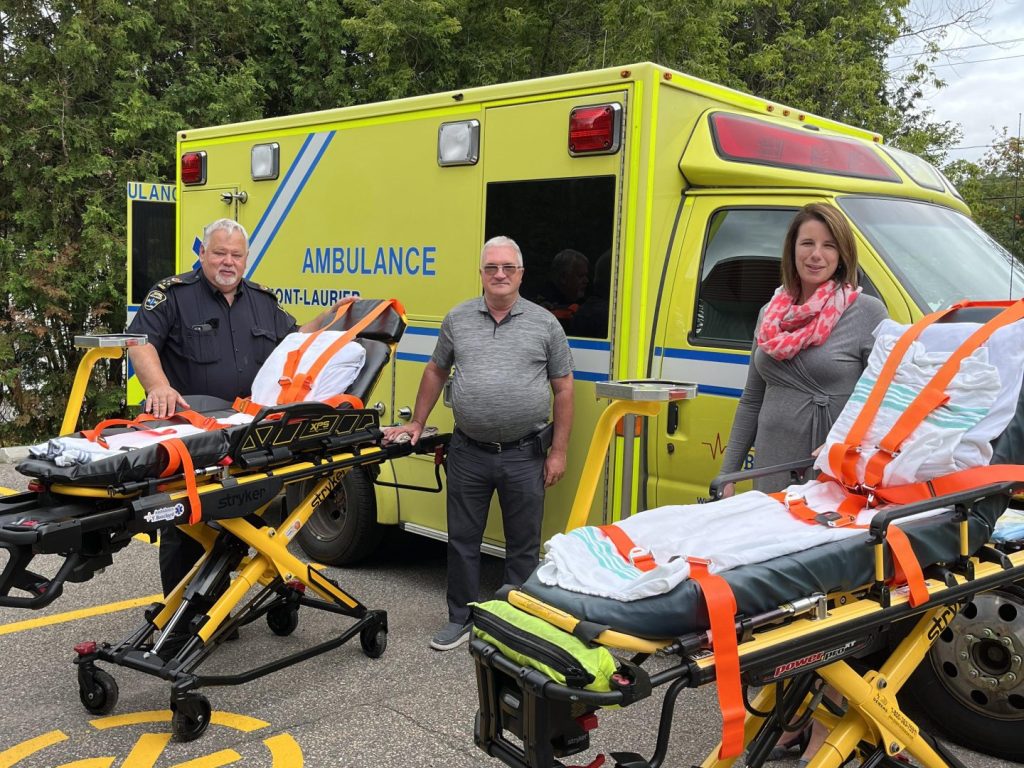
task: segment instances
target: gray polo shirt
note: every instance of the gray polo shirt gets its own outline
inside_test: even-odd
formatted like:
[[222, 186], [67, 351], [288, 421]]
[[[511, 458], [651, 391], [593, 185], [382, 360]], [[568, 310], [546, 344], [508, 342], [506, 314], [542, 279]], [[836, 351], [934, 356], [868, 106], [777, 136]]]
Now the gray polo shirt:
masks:
[[454, 367], [452, 402], [457, 427], [471, 438], [482, 441], [505, 442], [516, 440], [540, 430], [548, 421], [551, 411], [551, 391], [549, 380], [572, 374], [573, 363], [565, 332], [550, 311], [520, 297], [501, 323], [497, 324], [488, 311], [483, 296], [458, 304], [445, 317], [441, 324], [438, 341], [431, 359], [443, 371]]

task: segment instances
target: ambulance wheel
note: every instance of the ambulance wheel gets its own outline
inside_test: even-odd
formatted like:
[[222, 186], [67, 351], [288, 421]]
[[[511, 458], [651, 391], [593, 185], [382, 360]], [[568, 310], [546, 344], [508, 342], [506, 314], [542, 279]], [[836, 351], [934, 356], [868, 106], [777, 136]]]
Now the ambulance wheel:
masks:
[[80, 701], [89, 713], [96, 715], [105, 715], [110, 713], [116, 705], [119, 695], [119, 688], [114, 678], [109, 673], [96, 668], [89, 676], [89, 684], [79, 684]]
[[387, 646], [387, 630], [377, 625], [372, 624], [363, 628], [360, 633], [360, 643], [364, 653], [368, 658], [375, 659], [381, 657], [385, 651]]
[[299, 622], [298, 617], [298, 609], [289, 605], [280, 605], [268, 611], [266, 615], [267, 624], [274, 634], [281, 636], [287, 636], [293, 633], [297, 627]]
[[187, 694], [187, 701], [179, 707], [172, 699], [171, 707], [172, 711], [172, 733], [177, 740], [183, 742], [189, 742], [199, 738], [205, 731], [209, 725], [212, 711], [209, 701], [204, 695], [196, 693]]
[[[372, 555], [381, 541], [385, 529], [377, 521], [376, 501], [372, 481], [364, 469], [356, 468], [348, 472], [339, 486], [317, 509], [295, 538], [303, 550], [314, 561], [337, 566], [354, 565]], [[312, 489], [315, 481], [307, 481], [288, 487], [289, 510], [295, 507]]]
[[911, 704], [921, 710], [952, 739], [963, 746], [995, 757], [1018, 762], [1024, 761], [1024, 740], [1020, 737], [1024, 724], [1024, 588], [1009, 586], [976, 595], [941, 634], [909, 682], [908, 690], [913, 699]]

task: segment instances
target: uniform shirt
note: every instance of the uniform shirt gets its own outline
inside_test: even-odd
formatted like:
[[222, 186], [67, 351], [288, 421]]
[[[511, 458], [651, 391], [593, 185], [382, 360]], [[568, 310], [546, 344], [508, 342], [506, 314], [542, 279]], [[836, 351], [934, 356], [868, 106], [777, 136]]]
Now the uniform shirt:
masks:
[[537, 432], [547, 423], [551, 410], [551, 380], [572, 374], [573, 362], [564, 331], [551, 313], [530, 301], [519, 298], [501, 323], [496, 323], [487, 308], [483, 296], [459, 304], [447, 314], [441, 324], [438, 341], [431, 359], [442, 371], [454, 367], [452, 402], [457, 427], [471, 438], [482, 441], [509, 442]]
[[282, 338], [297, 329], [295, 319], [280, 307], [275, 296], [269, 289], [245, 279], [239, 284], [233, 302], [230, 306], [221, 292], [197, 270], [160, 281], [150, 291], [128, 329], [130, 333], [145, 333], [159, 355], [163, 370], [171, 386], [187, 399], [188, 395], [208, 395], [227, 400], [250, 395], [253, 379], [263, 363]]

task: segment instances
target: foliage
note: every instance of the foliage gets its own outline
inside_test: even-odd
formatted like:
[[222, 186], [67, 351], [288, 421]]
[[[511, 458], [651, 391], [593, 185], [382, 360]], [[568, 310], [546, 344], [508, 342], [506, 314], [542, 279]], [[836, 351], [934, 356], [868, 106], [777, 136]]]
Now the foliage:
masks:
[[981, 227], [1020, 261], [1024, 263], [1024, 145], [1020, 137], [1010, 136], [1005, 126], [997, 135], [992, 145], [978, 163], [960, 160], [948, 165], [943, 169], [971, 208], [973, 217]]
[[[128, 181], [174, 180], [175, 132], [185, 129], [648, 60], [820, 114], [894, 135], [908, 145], [934, 130], [926, 114], [913, 112], [927, 67], [895, 88], [885, 77], [885, 52], [906, 29], [906, 0], [510, 0], [53, 0], [46, 3], [6, 0], [0, 20], [0, 442], [33, 439], [56, 432], [77, 357], [72, 337], [85, 332], [120, 329], [124, 315], [125, 186]], [[118, 410], [123, 372], [103, 365], [102, 381], [82, 418], [92, 420]]]

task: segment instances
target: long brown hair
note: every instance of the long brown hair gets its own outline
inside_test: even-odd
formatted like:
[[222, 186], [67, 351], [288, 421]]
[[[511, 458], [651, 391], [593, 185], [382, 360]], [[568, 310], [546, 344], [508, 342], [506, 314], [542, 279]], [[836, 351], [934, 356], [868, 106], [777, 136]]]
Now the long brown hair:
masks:
[[784, 239], [781, 269], [783, 286], [788, 293], [796, 300], [800, 299], [801, 284], [795, 264], [795, 248], [798, 231], [801, 225], [810, 220], [817, 220], [826, 226], [837, 245], [839, 260], [835, 272], [831, 279], [857, 287], [857, 268], [858, 262], [856, 241], [847, 219], [835, 206], [825, 203], [809, 203], [798, 211], [791, 223]]

